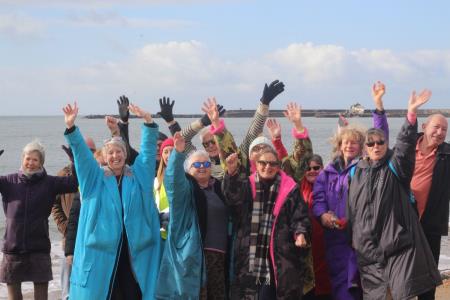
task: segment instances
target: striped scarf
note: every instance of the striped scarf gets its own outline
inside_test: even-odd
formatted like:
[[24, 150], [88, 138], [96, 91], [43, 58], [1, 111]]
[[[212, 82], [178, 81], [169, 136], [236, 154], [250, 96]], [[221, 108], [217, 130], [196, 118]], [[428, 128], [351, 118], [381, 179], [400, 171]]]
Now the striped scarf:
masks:
[[265, 193], [257, 173], [255, 175], [255, 187], [256, 195], [253, 204], [251, 223], [249, 259], [249, 271], [255, 279], [256, 284], [270, 284], [271, 280], [270, 276], [270, 255], [269, 251], [270, 243], [270, 239], [273, 221], [273, 210], [280, 182], [280, 176], [277, 175], [269, 190], [269, 194]]

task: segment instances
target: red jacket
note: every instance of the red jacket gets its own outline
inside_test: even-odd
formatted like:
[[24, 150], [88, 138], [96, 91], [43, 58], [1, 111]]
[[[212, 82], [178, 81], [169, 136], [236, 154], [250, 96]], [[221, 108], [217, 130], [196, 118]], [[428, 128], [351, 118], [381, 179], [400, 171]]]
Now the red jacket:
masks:
[[313, 185], [305, 179], [302, 179], [300, 189], [303, 197], [308, 206], [309, 212], [310, 217], [312, 225], [312, 235], [311, 239], [312, 243], [312, 248], [313, 262], [315, 281], [315, 295], [320, 295], [331, 294], [331, 286], [325, 254], [324, 231], [322, 226], [319, 222], [314, 216], [312, 212], [312, 191]]

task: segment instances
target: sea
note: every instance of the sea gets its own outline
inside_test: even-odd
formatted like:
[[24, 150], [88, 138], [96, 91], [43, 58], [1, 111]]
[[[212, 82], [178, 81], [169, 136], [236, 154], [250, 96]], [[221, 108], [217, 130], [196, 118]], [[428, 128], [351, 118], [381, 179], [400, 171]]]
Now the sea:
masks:
[[[0, 157], [0, 175], [17, 172], [21, 164], [21, 153], [24, 146], [31, 141], [37, 139], [43, 143], [46, 149], [45, 168], [48, 174], [54, 175], [69, 162], [65, 153], [60, 147], [66, 143], [63, 134], [65, 129], [64, 116], [17, 117], [9, 116], [0, 118], [0, 149], [6, 150]], [[321, 155], [326, 163], [330, 160], [331, 147], [329, 141], [330, 137], [337, 131], [337, 118], [318, 118], [308, 117], [303, 119], [304, 126], [308, 128], [313, 145], [314, 152]], [[54, 280], [49, 283], [49, 294], [58, 295], [60, 288], [60, 274], [61, 260], [64, 256], [61, 243], [61, 237], [51, 216], [49, 217], [49, 223], [52, 246], [51, 254], [52, 258]], [[99, 147], [110, 135], [103, 119], [89, 119], [79, 116], [76, 123], [84, 136], [92, 137]], [[228, 129], [233, 135], [237, 143], [241, 142], [248, 129], [251, 118], [225, 118], [225, 123]], [[443, 271], [450, 270], [450, 237], [443, 237], [439, 269]], [[290, 152], [292, 148], [293, 140], [290, 133], [292, 126], [286, 118], [276, 118], [282, 128], [282, 137], [286, 148]], [[140, 129], [142, 121], [138, 119], [130, 119], [130, 142], [134, 148], [139, 149]], [[390, 147], [394, 146], [396, 136], [405, 118], [389, 118], [390, 136]], [[372, 127], [372, 118], [349, 118], [350, 123], [358, 124], [366, 128]], [[154, 119], [159, 125], [161, 131], [169, 135], [169, 131], [163, 119]], [[32, 283], [23, 283], [22, 288], [25, 295], [30, 294], [33, 288]], [[190, 118], [181, 118], [177, 120], [182, 128], [195, 120]], [[0, 299], [7, 299], [6, 284], [0, 284]], [[0, 212], [0, 232], [4, 234], [5, 220], [3, 212]], [[194, 137], [193, 142], [197, 147], [201, 148], [199, 137]], [[266, 127], [263, 132], [269, 137]], [[445, 140], [450, 141], [450, 133]], [[425, 119], [419, 119], [420, 125]]]

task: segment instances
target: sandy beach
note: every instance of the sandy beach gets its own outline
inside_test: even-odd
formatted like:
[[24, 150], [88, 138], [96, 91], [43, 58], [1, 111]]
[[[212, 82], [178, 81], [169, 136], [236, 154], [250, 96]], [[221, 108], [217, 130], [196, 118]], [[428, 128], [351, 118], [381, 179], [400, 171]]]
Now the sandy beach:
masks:
[[[446, 300], [450, 299], [450, 241], [448, 237], [443, 237], [442, 248], [439, 267], [444, 280], [444, 284], [437, 288], [437, 292], [436, 299], [441, 300]], [[53, 280], [49, 283], [49, 299], [54, 300], [61, 299], [61, 292], [59, 279], [60, 277], [61, 260], [63, 253], [61, 246], [61, 242], [52, 243], [52, 249], [51, 253], [52, 259]], [[32, 283], [24, 283], [22, 287], [24, 299], [33, 299], [33, 287]], [[7, 300], [7, 292], [5, 284], [0, 284], [0, 300]], [[1, 253], [0, 258], [1, 260]]]

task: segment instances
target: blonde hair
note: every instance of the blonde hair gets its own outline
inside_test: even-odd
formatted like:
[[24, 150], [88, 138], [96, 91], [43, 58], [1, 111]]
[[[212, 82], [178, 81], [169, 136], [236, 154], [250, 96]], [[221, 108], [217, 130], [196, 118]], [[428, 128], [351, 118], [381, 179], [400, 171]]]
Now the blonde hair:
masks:
[[332, 151], [331, 156], [332, 160], [333, 160], [342, 155], [341, 150], [342, 141], [345, 139], [349, 139], [354, 140], [359, 144], [360, 148], [360, 156], [364, 148], [365, 136], [365, 130], [364, 126], [352, 124], [342, 128], [336, 132], [330, 140], [332, 147]]
[[163, 157], [161, 157], [158, 168], [156, 177], [158, 185], [157, 187], [156, 185], [156, 190], [159, 191], [163, 183], [164, 175], [166, 167], [167, 167], [162, 158]]

